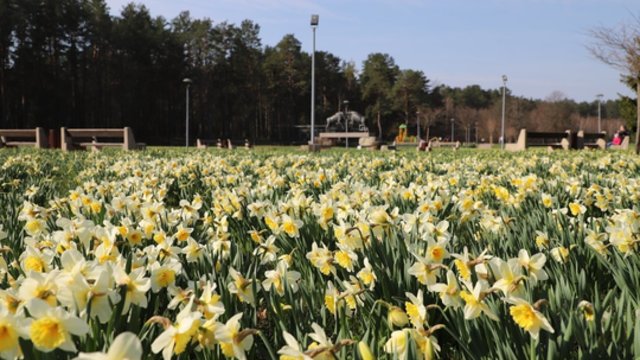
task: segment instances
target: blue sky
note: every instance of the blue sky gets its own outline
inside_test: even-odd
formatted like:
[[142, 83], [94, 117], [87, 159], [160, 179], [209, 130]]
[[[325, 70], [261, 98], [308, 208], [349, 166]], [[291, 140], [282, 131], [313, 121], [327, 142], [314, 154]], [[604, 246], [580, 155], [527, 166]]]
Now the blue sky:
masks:
[[[312, 34], [309, 24], [310, 14], [320, 14], [320, 24], [317, 31], [317, 50], [329, 51], [343, 59], [354, 61], [359, 69], [370, 52], [385, 52], [391, 55], [400, 67], [422, 70], [432, 82], [456, 86], [478, 84], [485, 88], [497, 88], [501, 86], [501, 75], [506, 74], [509, 80], [507, 85], [514, 94], [534, 98], [545, 98], [554, 91], [560, 91], [577, 101], [593, 101], [596, 94], [603, 93], [605, 98], [616, 98], [618, 93], [632, 94], [620, 81], [620, 72], [592, 58], [585, 47], [589, 43], [588, 30], [599, 25], [612, 26], [631, 21], [633, 14], [640, 15], [640, 3], [636, 0], [275, 0], [136, 0], [148, 7], [154, 16], [161, 15], [171, 20], [182, 10], [189, 10], [194, 18], [209, 17], [215, 22], [228, 21], [236, 24], [247, 18], [260, 24], [263, 45], [274, 45], [286, 34], [292, 33], [301, 41], [304, 51], [310, 52], [312, 47]], [[113, 14], [118, 14], [127, 0], [106, 0]]]

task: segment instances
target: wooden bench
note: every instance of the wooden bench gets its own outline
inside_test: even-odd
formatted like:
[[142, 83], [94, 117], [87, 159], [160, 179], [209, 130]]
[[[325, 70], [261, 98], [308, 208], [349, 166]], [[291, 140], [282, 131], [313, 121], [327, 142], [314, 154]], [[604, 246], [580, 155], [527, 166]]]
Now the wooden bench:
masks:
[[575, 148], [578, 149], [590, 148], [599, 149], [606, 149], [606, 132], [594, 133], [585, 133], [583, 130], [578, 131], [575, 143]]
[[380, 143], [375, 136], [370, 136], [368, 137], [363, 137], [359, 138], [358, 143], [358, 147], [359, 149], [363, 149], [376, 150], [380, 145]]
[[529, 132], [525, 129], [521, 129], [516, 143], [509, 143], [505, 144], [505, 149], [509, 151], [522, 151], [530, 147], [546, 147], [551, 150], [556, 149], [562, 149], [567, 150], [571, 148], [571, 132], [568, 130], [564, 132]]
[[434, 148], [444, 147], [449, 148], [458, 149], [461, 147], [461, 143], [458, 141], [451, 142], [449, 141], [441, 141], [435, 138], [429, 141], [429, 147]]
[[218, 148], [222, 148], [222, 143], [221, 139], [214, 140], [210, 139], [205, 139], [197, 138], [196, 143], [196, 148], [201, 149], [205, 149], [212, 146], [216, 145]]
[[370, 137], [370, 136], [368, 132], [322, 132], [318, 134], [318, 137], [322, 139], [325, 138], [334, 139], [353, 138], [357, 138]]
[[[202, 139], [198, 138], [196, 142], [196, 147], [200, 149], [205, 149], [214, 145], [219, 149], [234, 149], [235, 147], [230, 139], [223, 140], [218, 138], [217, 140], [207, 139]], [[251, 149], [252, 145], [248, 139], [244, 139], [244, 149]]]
[[88, 129], [82, 128], [76, 128], [74, 129], [61, 127], [61, 147], [63, 151], [68, 151], [82, 148], [97, 151], [105, 147], [109, 147], [120, 148], [124, 150], [129, 150], [144, 149], [146, 144], [136, 142], [131, 127], [117, 128]]
[[610, 149], [617, 150], [627, 150], [629, 146], [629, 136], [625, 136], [620, 145], [613, 145], [613, 143], [610, 147]]
[[25, 146], [34, 147], [40, 149], [47, 148], [48, 144], [44, 129], [41, 127], [37, 127], [34, 129], [0, 129], [0, 147], [21, 147]]
[[322, 132], [317, 135], [316, 141], [316, 145], [320, 145], [321, 148], [326, 148], [334, 146], [339, 139], [354, 139], [369, 138], [370, 134], [367, 132]]

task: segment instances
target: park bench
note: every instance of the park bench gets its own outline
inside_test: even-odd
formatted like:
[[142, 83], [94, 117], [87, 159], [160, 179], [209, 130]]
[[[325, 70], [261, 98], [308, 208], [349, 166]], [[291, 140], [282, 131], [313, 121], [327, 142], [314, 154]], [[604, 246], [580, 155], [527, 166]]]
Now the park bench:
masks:
[[340, 139], [358, 139], [360, 145], [360, 139], [365, 138], [370, 138], [369, 132], [322, 132], [317, 135], [316, 144], [310, 145], [316, 152], [315, 148], [320, 144], [320, 148], [330, 147], [335, 145], [336, 141]]
[[509, 143], [505, 144], [505, 149], [509, 151], [522, 151], [530, 147], [546, 147], [551, 150], [556, 149], [562, 149], [567, 150], [571, 148], [571, 132], [568, 130], [564, 132], [530, 132], [525, 129], [521, 129], [516, 143]]
[[370, 136], [368, 132], [322, 132], [318, 134], [318, 140], [320, 144], [327, 143], [331, 142], [333, 144], [335, 140], [342, 139], [352, 139], [369, 138]]
[[620, 145], [613, 145], [613, 143], [610, 147], [610, 149], [619, 150], [627, 150], [629, 145], [629, 136], [625, 136]]
[[429, 147], [434, 148], [438, 148], [442, 147], [443, 148], [449, 148], [458, 149], [461, 147], [461, 143], [458, 141], [452, 141], [454, 142], [448, 141], [440, 141], [439, 139], [435, 138], [431, 139], [429, 143]]
[[0, 129], [0, 147], [34, 147], [40, 149], [48, 147], [47, 138], [44, 129], [40, 127], [33, 129]]
[[82, 148], [97, 151], [105, 147], [109, 147], [120, 148], [124, 150], [129, 150], [144, 149], [146, 144], [136, 142], [131, 127], [117, 128], [88, 129], [86, 128], [69, 128], [61, 127], [61, 147], [63, 151], [68, 151]]
[[363, 149], [376, 150], [380, 145], [380, 143], [375, 136], [369, 136], [367, 137], [363, 137], [359, 138], [358, 143], [358, 147], [359, 149]]
[[606, 132], [594, 133], [586, 133], [580, 129], [577, 134], [575, 145], [576, 150], [577, 149], [591, 148], [596, 149], [606, 149]]
[[205, 149], [209, 147], [216, 146], [219, 148], [222, 148], [222, 143], [221, 139], [214, 140], [212, 139], [205, 139], [197, 138], [196, 143], [196, 147], [199, 149]]
[[[230, 139], [223, 140], [219, 138], [217, 140], [197, 138], [196, 143], [196, 147], [200, 149], [205, 149], [209, 147], [215, 146], [219, 149], [234, 149], [235, 147]], [[252, 144], [248, 139], [244, 139], [244, 149], [252, 149]]]

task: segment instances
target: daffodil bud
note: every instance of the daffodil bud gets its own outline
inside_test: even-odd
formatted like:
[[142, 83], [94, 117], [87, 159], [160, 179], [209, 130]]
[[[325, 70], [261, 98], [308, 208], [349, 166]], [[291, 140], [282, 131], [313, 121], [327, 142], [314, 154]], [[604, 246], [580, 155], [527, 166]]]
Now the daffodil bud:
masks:
[[405, 326], [408, 322], [408, 318], [406, 314], [401, 308], [394, 306], [389, 309], [388, 318], [388, 323], [392, 326], [401, 327]]
[[358, 349], [360, 357], [363, 360], [374, 360], [375, 358], [366, 342], [360, 341], [358, 344]]
[[594, 321], [595, 317], [595, 311], [593, 305], [589, 302], [585, 300], [582, 300], [578, 305], [578, 307], [583, 313], [585, 320], [590, 321]]

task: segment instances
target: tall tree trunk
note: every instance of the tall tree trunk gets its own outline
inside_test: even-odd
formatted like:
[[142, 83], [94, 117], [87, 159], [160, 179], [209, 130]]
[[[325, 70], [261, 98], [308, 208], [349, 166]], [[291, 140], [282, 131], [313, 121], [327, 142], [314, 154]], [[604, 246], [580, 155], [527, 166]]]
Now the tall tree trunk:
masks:
[[381, 139], [382, 139], [382, 132], [381, 115], [379, 109], [377, 113], [377, 118], [378, 134], [378, 138]]
[[8, 125], [5, 119], [8, 118], [8, 108], [6, 99], [5, 94], [5, 80], [4, 59], [5, 57], [3, 52], [0, 59], [0, 119], [1, 123]]
[[404, 98], [404, 107], [405, 121], [405, 125], [409, 126], [409, 106], [408, 95], [408, 91], [409, 90], [405, 89]]
[[637, 100], [636, 98], [637, 112], [637, 113], [636, 136], [636, 138], [635, 136], [636, 148], [636, 154], [640, 154], [640, 76], [638, 76], [636, 83], [636, 92]]

